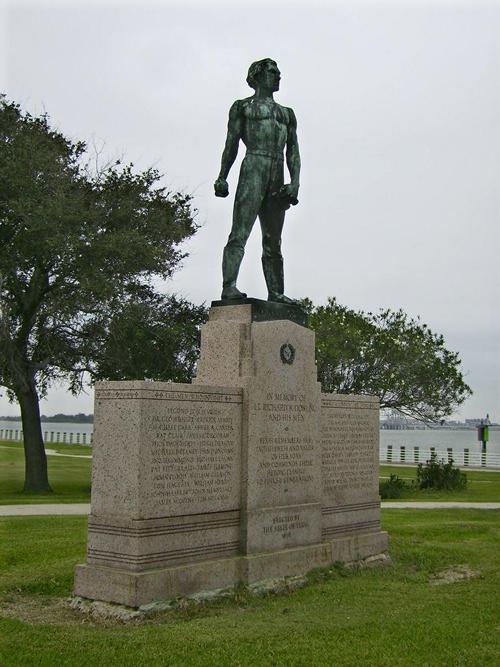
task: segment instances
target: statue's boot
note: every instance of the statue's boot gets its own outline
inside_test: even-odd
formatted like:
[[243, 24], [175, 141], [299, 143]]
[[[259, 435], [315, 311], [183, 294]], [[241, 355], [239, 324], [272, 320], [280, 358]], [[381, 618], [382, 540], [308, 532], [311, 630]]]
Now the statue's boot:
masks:
[[223, 263], [222, 267], [223, 273], [223, 288], [221, 296], [222, 300], [246, 299], [247, 294], [240, 291], [236, 286], [236, 282], [242, 258], [243, 252], [235, 252], [233, 249], [226, 247], [223, 254]]
[[298, 305], [296, 300], [290, 298], [283, 294], [279, 294], [269, 293], [268, 297], [268, 301], [282, 303], [295, 306]]
[[247, 299], [247, 294], [242, 292], [237, 288], [235, 284], [231, 284], [229, 285], [224, 285], [221, 296], [221, 300]]
[[292, 305], [296, 305], [296, 301], [284, 295], [284, 281], [283, 260], [282, 256], [270, 258], [263, 255], [262, 260], [262, 264], [267, 287], [268, 289], [268, 301], [277, 302]]

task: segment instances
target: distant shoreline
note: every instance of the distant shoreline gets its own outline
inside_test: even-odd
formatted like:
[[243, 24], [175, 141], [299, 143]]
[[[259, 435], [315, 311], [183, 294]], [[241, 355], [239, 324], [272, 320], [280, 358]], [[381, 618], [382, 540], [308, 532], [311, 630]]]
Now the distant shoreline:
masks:
[[[77, 415], [69, 415], [57, 414], [59, 415], [49, 416], [41, 415], [41, 423], [64, 423], [87, 424], [93, 424], [94, 420], [94, 416], [81, 414]], [[17, 422], [21, 423], [22, 421], [21, 416], [0, 416], [0, 421]]]

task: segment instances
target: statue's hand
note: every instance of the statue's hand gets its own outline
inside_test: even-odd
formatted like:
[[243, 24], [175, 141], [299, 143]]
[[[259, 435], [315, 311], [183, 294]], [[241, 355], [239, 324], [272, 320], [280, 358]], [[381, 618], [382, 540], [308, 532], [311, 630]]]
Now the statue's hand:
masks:
[[290, 183], [282, 186], [278, 192], [274, 193], [274, 196], [278, 198], [284, 209], [288, 209], [290, 205], [294, 205], [298, 204], [298, 187]]
[[281, 190], [284, 194], [289, 200], [291, 205], [298, 205], [298, 196], [299, 186], [294, 185], [290, 183], [282, 186]]
[[220, 197], [227, 197], [229, 194], [229, 190], [227, 181], [220, 177], [215, 181], [214, 186], [215, 196]]

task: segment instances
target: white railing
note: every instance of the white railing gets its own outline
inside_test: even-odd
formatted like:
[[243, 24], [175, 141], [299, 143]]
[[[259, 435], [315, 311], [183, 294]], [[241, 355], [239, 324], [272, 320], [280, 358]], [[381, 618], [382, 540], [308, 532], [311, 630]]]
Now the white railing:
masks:
[[[93, 433], [79, 432], [49, 431], [45, 430], [43, 433], [43, 439], [45, 444], [54, 443], [79, 444], [92, 444]], [[18, 429], [0, 429], [0, 440], [21, 441], [23, 440], [23, 431]]]
[[438, 460], [453, 461], [456, 466], [461, 467], [481, 467], [500, 468], [500, 453], [482, 452], [468, 448], [446, 448], [445, 450], [434, 447], [428, 447], [387, 445], [381, 446], [379, 458], [381, 463], [401, 463], [412, 464], [425, 463], [430, 459], [432, 454], [435, 453]]

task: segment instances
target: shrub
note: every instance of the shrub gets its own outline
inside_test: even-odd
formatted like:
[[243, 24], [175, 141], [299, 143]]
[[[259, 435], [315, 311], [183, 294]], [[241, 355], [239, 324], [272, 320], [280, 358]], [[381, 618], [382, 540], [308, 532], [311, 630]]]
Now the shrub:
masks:
[[388, 480], [383, 481], [379, 485], [379, 492], [382, 499], [396, 499], [401, 497], [403, 493], [411, 488], [411, 484], [400, 478], [396, 474], [391, 474]]
[[419, 464], [417, 468], [417, 488], [422, 489], [453, 490], [460, 490], [465, 488], [467, 483], [467, 479], [466, 475], [453, 465], [453, 459], [446, 463], [442, 460], [438, 460], [435, 452], [433, 452], [430, 459], [425, 464]]

